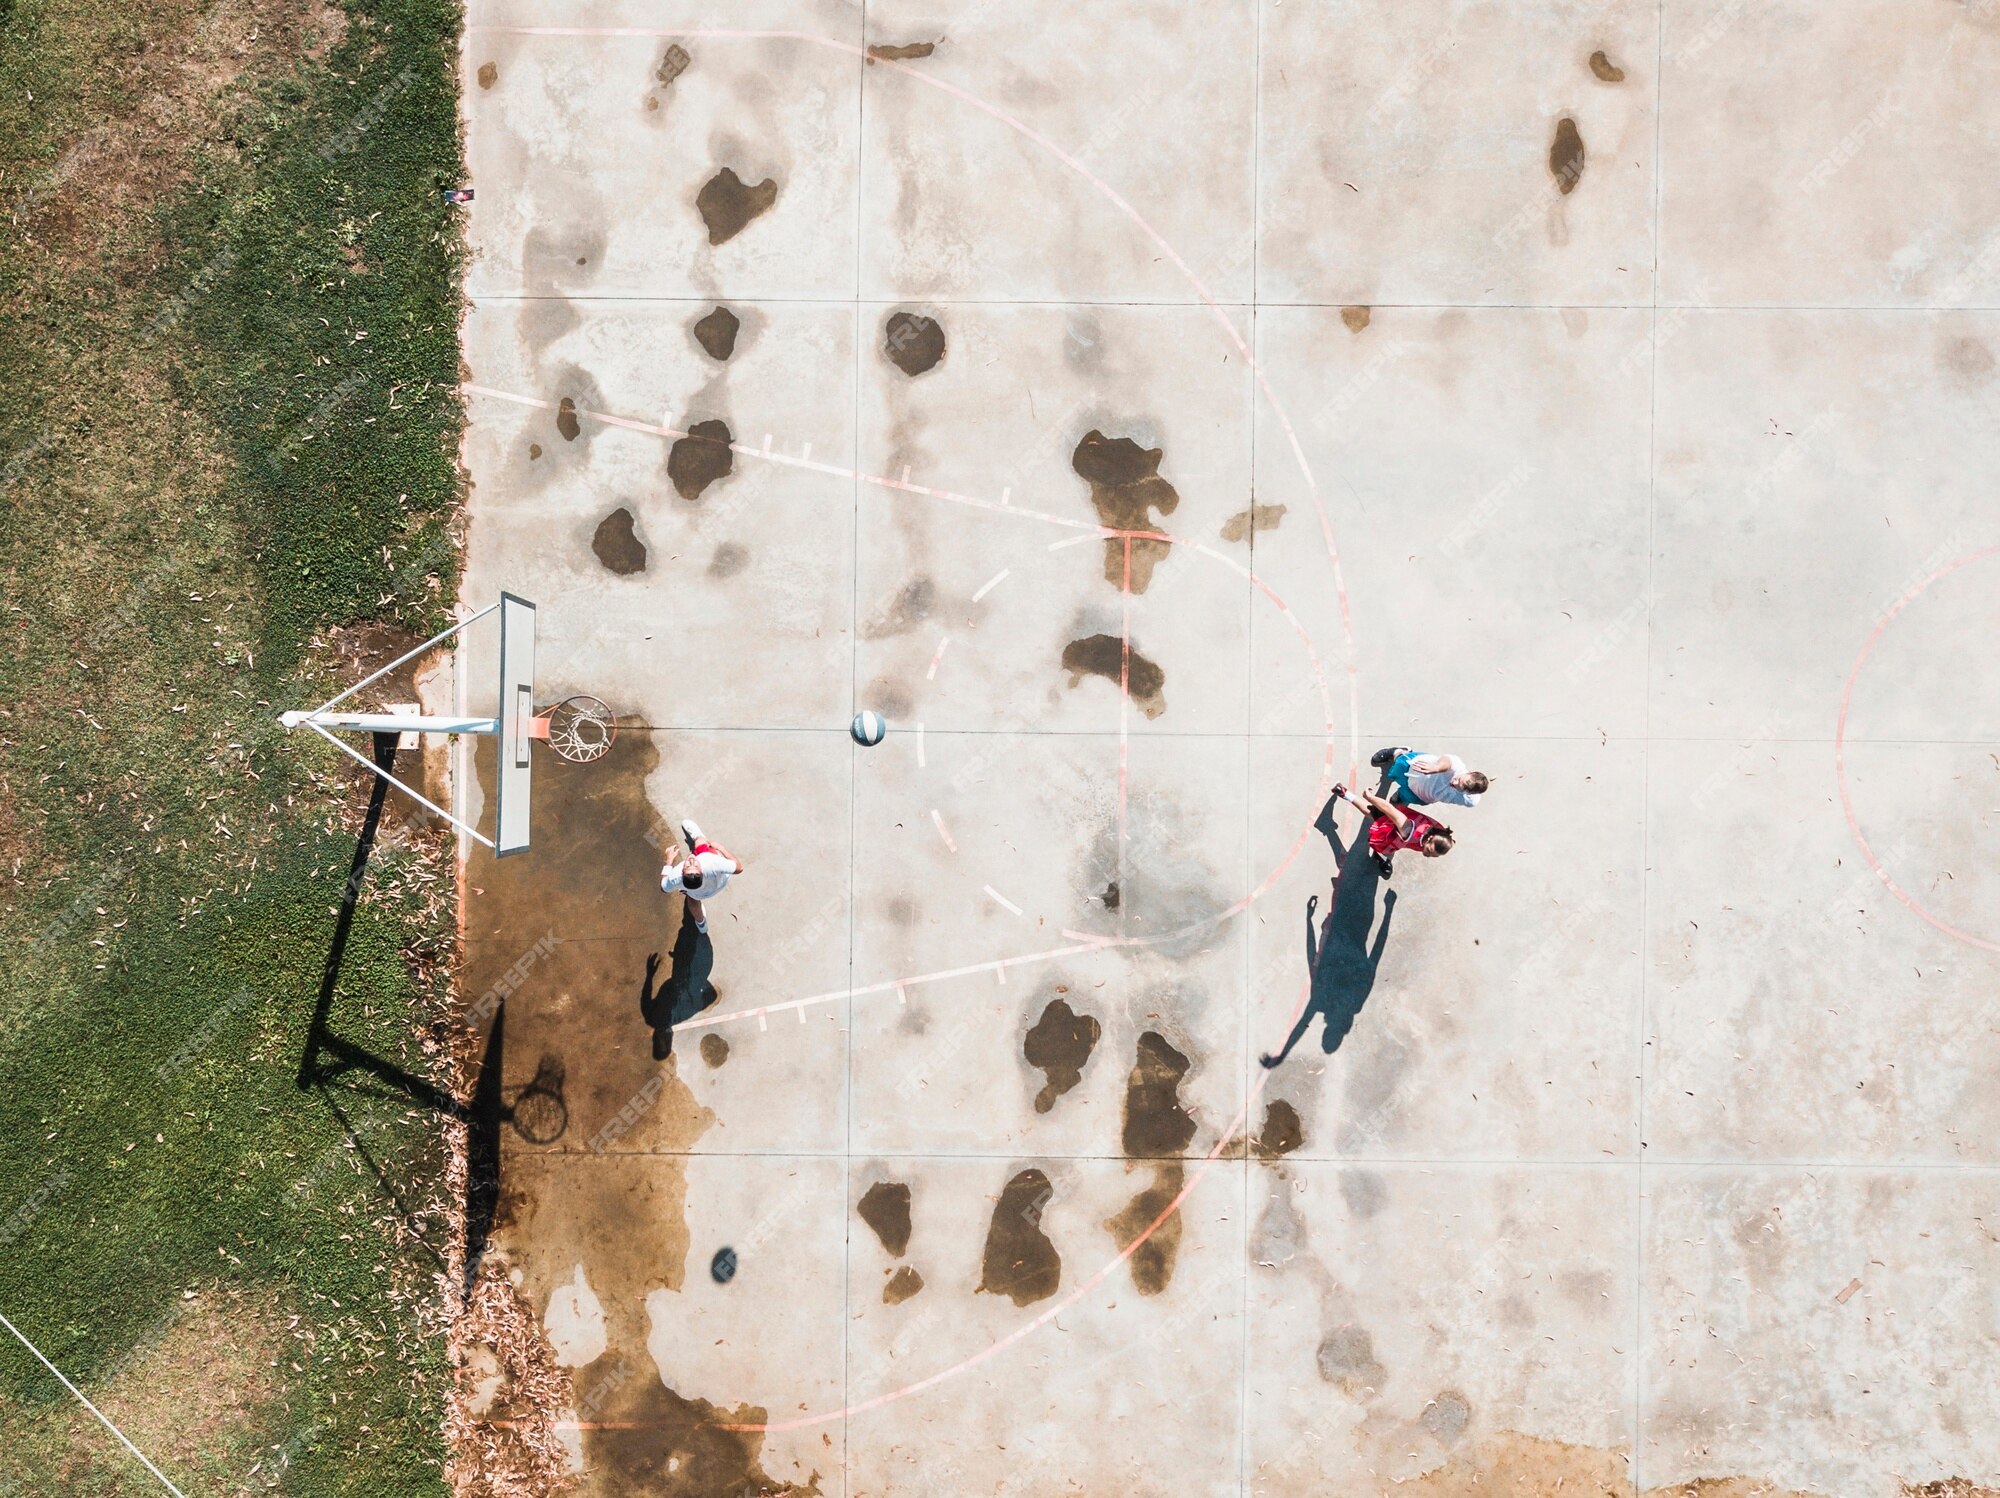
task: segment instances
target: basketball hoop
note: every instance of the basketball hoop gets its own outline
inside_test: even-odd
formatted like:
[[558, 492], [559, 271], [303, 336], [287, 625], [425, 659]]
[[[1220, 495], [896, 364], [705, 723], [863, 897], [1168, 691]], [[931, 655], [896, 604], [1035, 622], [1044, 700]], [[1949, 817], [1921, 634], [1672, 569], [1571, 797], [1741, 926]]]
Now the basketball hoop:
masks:
[[[588, 763], [604, 757], [616, 736], [616, 718], [606, 703], [589, 695], [573, 695], [537, 712], [534, 708], [534, 654], [536, 609], [533, 603], [503, 591], [499, 602], [464, 618], [343, 691], [317, 709], [286, 711], [279, 720], [287, 729], [306, 727], [340, 751], [501, 857], [529, 848], [529, 799], [533, 741], [540, 740], [566, 762]], [[334, 711], [373, 683], [483, 619], [499, 614], [499, 672], [497, 712], [492, 716], [429, 714], [411, 707], [377, 712]], [[333, 730], [379, 735], [429, 733], [494, 737], [498, 741], [497, 775], [493, 790], [495, 836], [489, 837], [336, 737]]]
[[588, 695], [574, 695], [538, 712], [528, 727], [529, 738], [546, 740], [552, 751], [570, 763], [590, 763], [607, 753], [615, 739], [617, 727], [615, 716], [604, 701]]

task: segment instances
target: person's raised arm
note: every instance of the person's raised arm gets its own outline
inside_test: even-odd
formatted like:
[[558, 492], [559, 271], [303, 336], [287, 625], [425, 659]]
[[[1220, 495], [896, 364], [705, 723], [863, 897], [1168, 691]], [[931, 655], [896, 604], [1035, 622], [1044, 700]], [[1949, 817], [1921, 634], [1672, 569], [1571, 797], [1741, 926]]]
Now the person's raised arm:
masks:
[[1408, 815], [1394, 803], [1378, 796], [1371, 792], [1364, 792], [1363, 797], [1367, 807], [1371, 812], [1389, 819], [1399, 834], [1405, 829], [1409, 821]]

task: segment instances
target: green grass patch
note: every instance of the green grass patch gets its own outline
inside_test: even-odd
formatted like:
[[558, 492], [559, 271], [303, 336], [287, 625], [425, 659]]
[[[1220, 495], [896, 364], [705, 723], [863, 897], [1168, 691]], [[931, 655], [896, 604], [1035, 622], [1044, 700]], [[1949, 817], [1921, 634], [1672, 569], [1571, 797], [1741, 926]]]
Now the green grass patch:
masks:
[[[304, 1494], [441, 1492], [444, 1354], [436, 1284], [452, 1221], [439, 1192], [444, 1130], [402, 1097], [354, 1088], [302, 1093], [294, 1081], [353, 847], [354, 779], [326, 749], [277, 731], [273, 714], [315, 687], [314, 640], [363, 620], [429, 629], [454, 595], [459, 240], [437, 186], [461, 172], [453, 73], [457, 7], [428, 0], [355, 0], [347, 7], [0, 0], [0, 778], [0, 1207], [0, 1307], [192, 1492], [254, 1488]], [[339, 1034], [416, 1073], [443, 1075], [435, 1044], [450, 937], [446, 846], [416, 834], [376, 855], [332, 1011]], [[137, 1493], [159, 1490], [25, 1353], [0, 1337], [0, 1492]]]

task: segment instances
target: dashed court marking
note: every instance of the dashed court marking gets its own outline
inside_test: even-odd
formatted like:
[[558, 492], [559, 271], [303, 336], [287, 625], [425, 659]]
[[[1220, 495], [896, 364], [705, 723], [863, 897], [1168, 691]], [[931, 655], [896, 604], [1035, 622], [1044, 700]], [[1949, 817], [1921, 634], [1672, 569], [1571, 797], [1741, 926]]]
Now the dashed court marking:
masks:
[[949, 851], [955, 855], [958, 851], [957, 846], [947, 830], [940, 813], [937, 809], [933, 808], [930, 814], [934, 825], [940, 837]]
[[927, 671], [927, 680], [934, 680], [940, 665], [951, 640], [951, 636], [944, 636], [939, 643]]
[[1012, 902], [1002, 895], [988, 883], [984, 888], [984, 892], [1000, 905], [1017, 916], [1022, 914], [1022, 908]]
[[1010, 575], [1010, 569], [1004, 568], [973, 594], [972, 601], [976, 603], [980, 601], [1002, 581]]

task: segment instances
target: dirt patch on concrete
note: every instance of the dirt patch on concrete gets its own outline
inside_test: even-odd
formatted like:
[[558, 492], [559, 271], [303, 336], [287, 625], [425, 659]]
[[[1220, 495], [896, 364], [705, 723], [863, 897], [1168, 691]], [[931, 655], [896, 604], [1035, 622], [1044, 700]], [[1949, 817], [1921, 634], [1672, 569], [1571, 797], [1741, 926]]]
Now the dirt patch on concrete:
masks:
[[703, 1035], [699, 1048], [703, 1061], [712, 1069], [718, 1069], [727, 1062], [730, 1054], [730, 1043], [719, 1034], [711, 1030]]
[[708, 356], [719, 362], [726, 362], [733, 354], [741, 325], [740, 320], [732, 310], [725, 306], [717, 306], [693, 325], [693, 336]]
[[1121, 1252], [1152, 1230], [1131, 1254], [1128, 1264], [1136, 1290], [1143, 1296], [1156, 1296], [1166, 1289], [1172, 1276], [1183, 1229], [1183, 1216], [1178, 1210], [1161, 1222], [1162, 1215], [1173, 1205], [1184, 1186], [1184, 1166], [1177, 1161], [1153, 1166], [1153, 1182], [1104, 1224], [1117, 1242]]
[[1054, 1192], [1048, 1177], [1039, 1169], [1029, 1168], [1019, 1172], [1008, 1181], [993, 1209], [984, 1248], [979, 1292], [1008, 1296], [1018, 1308], [1052, 1296], [1061, 1284], [1061, 1257], [1041, 1227], [1041, 1214]]
[[556, 424], [559, 434], [565, 442], [574, 442], [580, 434], [581, 428], [574, 398], [565, 396], [560, 399], [557, 412]]
[[942, 360], [946, 351], [946, 338], [941, 325], [931, 317], [904, 311], [890, 313], [884, 324], [884, 355], [907, 376], [914, 377], [927, 373]]
[[1585, 169], [1586, 150], [1574, 118], [1565, 115], [1557, 121], [1548, 156], [1548, 166], [1560, 194], [1567, 196], [1575, 190]]
[[1024, 1037], [1023, 1052], [1028, 1064], [1044, 1072], [1046, 1081], [1033, 1102], [1037, 1112], [1048, 1113], [1057, 1099], [1080, 1083], [1082, 1071], [1101, 1035], [1101, 1024], [1094, 1016], [1077, 1013], [1059, 996], [1046, 1005], [1040, 1018]]
[[867, 49], [867, 58], [870, 63], [880, 60], [898, 61], [917, 60], [930, 57], [939, 43], [926, 41], [922, 42], [888, 45], [884, 44], [870, 45]]
[[912, 1298], [924, 1288], [924, 1280], [918, 1271], [908, 1265], [898, 1266], [885, 1283], [882, 1296], [883, 1302], [888, 1305], [898, 1305]]
[[1599, 80], [1610, 83], [1622, 83], [1626, 76], [1624, 70], [1613, 63], [1604, 50], [1597, 50], [1592, 53], [1588, 60], [1591, 71]]
[[[1143, 448], [1129, 437], [1111, 438], [1094, 429], [1085, 435], [1072, 454], [1072, 469], [1089, 484], [1092, 502], [1104, 527], [1122, 531], [1157, 531], [1152, 514], [1171, 515], [1180, 502], [1176, 489], [1158, 474], [1164, 450]], [[1171, 542], [1129, 537], [1129, 587], [1132, 592], [1146, 592], [1155, 565], [1170, 552]], [[1127, 538], [1113, 537], [1105, 542], [1105, 580], [1123, 588], [1128, 585]]]
[[682, 499], [697, 500], [708, 486], [730, 474], [733, 469], [732, 435], [726, 423], [718, 419], [694, 422], [686, 436], [676, 440], [670, 448], [667, 463], [668, 477]]
[[1074, 639], [1065, 645], [1060, 658], [1061, 667], [1070, 673], [1070, 688], [1078, 687], [1085, 675], [1100, 676], [1122, 689], [1150, 720], [1162, 716], [1166, 707], [1163, 693], [1164, 673], [1161, 667], [1135, 648], [1128, 648], [1119, 637], [1101, 633]]
[[1277, 529], [1288, 510], [1283, 504], [1269, 505], [1253, 505], [1230, 517], [1221, 528], [1221, 538], [1230, 542], [1242, 542], [1255, 534]]
[[720, 245], [735, 237], [753, 220], [769, 210], [778, 196], [778, 184], [770, 177], [755, 185], [745, 184], [733, 169], [724, 167], [708, 180], [697, 194], [696, 207], [706, 225], [709, 244]]
[[601, 564], [614, 575], [627, 576], [645, 571], [648, 556], [647, 549], [636, 535], [634, 517], [629, 509], [621, 506], [605, 517], [593, 533], [592, 550]]
[[1148, 1030], [1138, 1038], [1134, 1065], [1128, 1077], [1121, 1145], [1128, 1159], [1178, 1158], [1195, 1136], [1197, 1122], [1181, 1103], [1177, 1090], [1191, 1068], [1190, 1060], [1157, 1032]]
[[872, 1230], [887, 1252], [900, 1259], [906, 1251], [911, 1237], [911, 1189], [906, 1183], [878, 1181], [873, 1183], [860, 1199], [857, 1210], [864, 1223]]
[[1349, 305], [1342, 308], [1341, 317], [1344, 324], [1351, 333], [1358, 334], [1366, 329], [1370, 324], [1372, 316], [1371, 308], [1365, 305]]
[[1263, 1125], [1256, 1141], [1256, 1152], [1264, 1158], [1278, 1158], [1297, 1150], [1303, 1143], [1303, 1126], [1295, 1107], [1290, 1102], [1280, 1099], [1268, 1104]]

